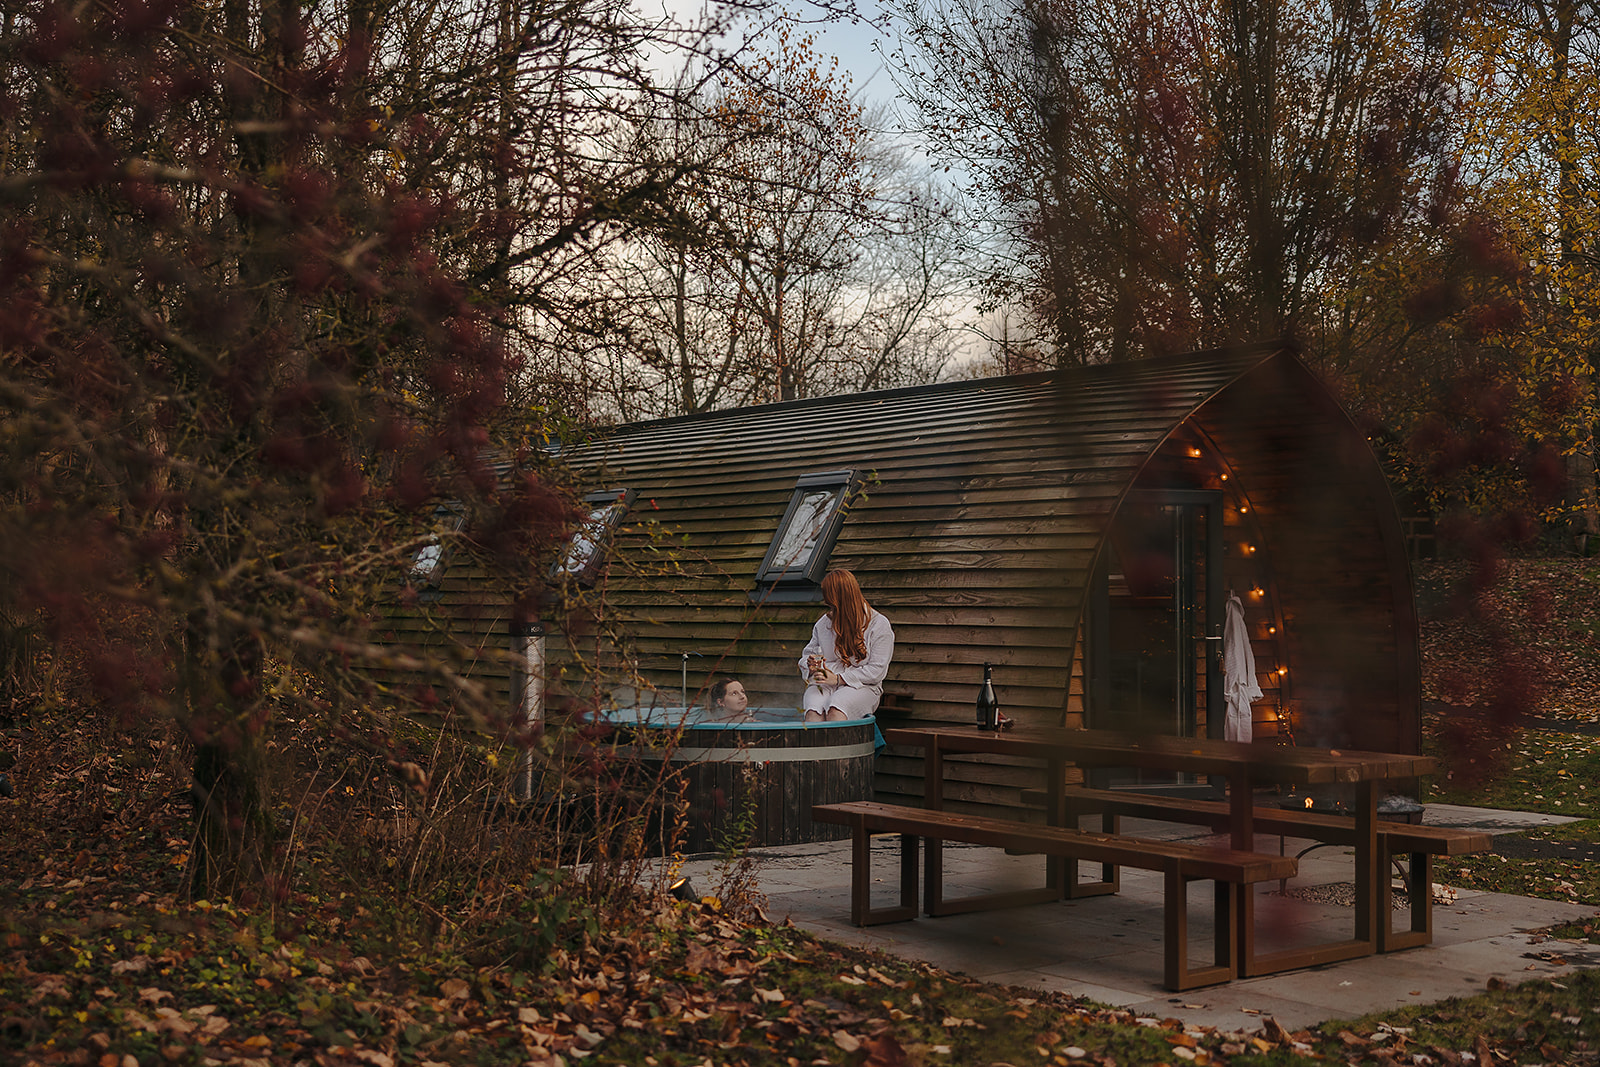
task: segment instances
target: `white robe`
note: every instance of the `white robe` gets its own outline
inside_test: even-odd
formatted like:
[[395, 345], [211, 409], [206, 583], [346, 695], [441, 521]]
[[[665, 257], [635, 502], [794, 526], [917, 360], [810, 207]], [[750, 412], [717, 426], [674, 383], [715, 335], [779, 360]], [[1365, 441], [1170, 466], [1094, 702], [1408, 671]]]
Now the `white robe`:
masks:
[[841, 686], [829, 686], [813, 683], [808, 686], [803, 697], [803, 709], [823, 713], [830, 707], [837, 707], [850, 718], [866, 718], [874, 714], [883, 693], [883, 685], [893, 656], [895, 637], [888, 619], [876, 610], [871, 610], [865, 632], [866, 658], [860, 664], [846, 665], [837, 654], [835, 636], [831, 617], [825, 613], [815, 623], [812, 636], [798, 662], [802, 676], [808, 678], [807, 658], [813, 654], [821, 655], [827, 669], [840, 676]]
[[1226, 703], [1225, 738], [1232, 741], [1253, 741], [1251, 703], [1263, 696], [1256, 675], [1255, 662], [1249, 634], [1244, 618], [1242, 603], [1237, 596], [1230, 594], [1226, 607], [1224, 634], [1224, 692]]

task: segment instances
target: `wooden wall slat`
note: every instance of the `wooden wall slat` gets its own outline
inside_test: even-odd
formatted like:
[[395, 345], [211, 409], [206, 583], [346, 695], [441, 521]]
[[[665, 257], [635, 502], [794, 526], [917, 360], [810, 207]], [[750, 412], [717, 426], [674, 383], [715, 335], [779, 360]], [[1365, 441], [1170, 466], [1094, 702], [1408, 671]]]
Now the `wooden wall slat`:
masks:
[[[1114, 508], [1125, 492], [1192, 468], [1159, 460], [1163, 450], [1192, 437], [1227, 464], [1252, 514], [1229, 516], [1225, 537], [1258, 541], [1274, 572], [1251, 623], [1265, 697], [1255, 714], [1265, 728], [1279, 699], [1321, 725], [1341, 692], [1380, 691], [1366, 717], [1392, 715], [1400, 701], [1380, 695], [1398, 675], [1380, 668], [1358, 685], [1350, 675], [1405, 658], [1405, 636], [1383, 620], [1396, 595], [1381, 522], [1366, 518], [1384, 504], [1372, 495], [1351, 440], [1353, 429], [1294, 357], [1259, 348], [1038, 375], [773, 405], [628, 426], [564, 457], [590, 486], [628, 486], [640, 498], [615, 538], [602, 594], [613, 614], [619, 639], [588, 629], [569, 637], [552, 616], [548, 653], [565, 674], [552, 688], [587, 688], [573, 649], [604, 672], [607, 686], [633, 675], [675, 697], [682, 680], [682, 652], [693, 649], [688, 686], [696, 692], [715, 670], [740, 675], [759, 703], [797, 704], [801, 683], [795, 662], [820, 605], [751, 603], [752, 580], [800, 474], [846, 468], [873, 472], [876, 480], [846, 516], [831, 562], [855, 569], [869, 598], [896, 625], [897, 650], [889, 685], [913, 692], [912, 722], [968, 722], [983, 661], [993, 661], [1005, 711], [1023, 721], [1082, 723], [1086, 685], [1081, 624], [1089, 574]], [[952, 768], [951, 802], [1013, 808], [1035, 768], [976, 760]], [[482, 587], [446, 583], [446, 600], [464, 630], [504, 631], [504, 613], [469, 606]], [[878, 760], [878, 790], [912, 796], [920, 786], [920, 759], [888, 750]], [[1262, 562], [1227, 557], [1222, 579], [1240, 585], [1256, 581]], [[1281, 659], [1292, 668], [1280, 691], [1271, 672]]]

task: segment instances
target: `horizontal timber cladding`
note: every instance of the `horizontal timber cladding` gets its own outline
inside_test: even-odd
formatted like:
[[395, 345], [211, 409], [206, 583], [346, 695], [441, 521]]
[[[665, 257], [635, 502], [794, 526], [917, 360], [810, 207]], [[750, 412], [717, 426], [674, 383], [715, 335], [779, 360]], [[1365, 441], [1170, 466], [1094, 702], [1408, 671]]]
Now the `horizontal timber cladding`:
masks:
[[[459, 555], [450, 562], [434, 599], [403, 604], [397, 600], [384, 608], [375, 627], [379, 645], [392, 654], [442, 661], [464, 678], [462, 685], [481, 688], [487, 715], [510, 714], [512, 672], [509, 598], [499, 585], [491, 581], [484, 570]], [[383, 664], [370, 672], [379, 686], [411, 689], [427, 683], [444, 707], [458, 702], [460, 694], [443, 691], [437, 677], [425, 682], [421, 672]]]
[[[1090, 581], [1111, 522], [1126, 494], [1139, 487], [1215, 489], [1216, 485], [1171, 481], [1185, 472], [1173, 449], [1192, 440], [1214, 441], [1237, 476], [1228, 491], [1262, 511], [1245, 522], [1233, 515], [1226, 537], [1259, 539], [1271, 566], [1252, 623], [1263, 687], [1314, 725], [1333, 714], [1364, 730], [1366, 718], [1404, 718], [1404, 660], [1415, 655], [1415, 634], [1395, 615], [1409, 613], [1409, 579], [1390, 573], [1384, 498], [1373, 491], [1376, 465], [1346, 418], [1292, 353], [1263, 346], [1109, 366], [784, 403], [624, 426], [563, 455], [587, 488], [631, 488], [638, 498], [613, 539], [607, 573], [591, 596], [604, 601], [612, 625], [600, 637], [592, 625], [568, 639], [561, 616], [550, 620], [555, 689], [582, 687], [594, 671], [621, 693], [638, 680], [664, 701], [696, 700], [718, 675], [738, 675], [756, 704], [797, 708], [804, 688], [797, 662], [822, 605], [752, 601], [757, 573], [801, 475], [849, 469], [864, 475], [863, 494], [846, 512], [828, 564], [854, 570], [870, 603], [896, 628], [896, 652], [886, 687], [911, 698], [892, 712], [902, 722], [968, 722], [985, 661], [991, 663], [1004, 713], [1022, 722], [1082, 724], [1088, 683], [1083, 630]], [[986, 757], [952, 761], [946, 799], [979, 808], [1017, 808], [1022, 790], [1041, 784], [1039, 766]], [[878, 791], [914, 797], [922, 790], [920, 754], [887, 748], [876, 758]], [[1349, 613], [1337, 622], [1338, 649], [1307, 647], [1324, 641], [1327, 612]], [[1355, 671], [1365, 708], [1336, 710], [1330, 692], [1356, 693]], [[1386, 721], [1383, 734], [1401, 751], [1411, 724]], [[1304, 497], [1321, 492], [1332, 502], [1296, 516]], [[1229, 561], [1226, 581], [1248, 581], [1249, 567]], [[1289, 668], [1282, 694], [1272, 671]]]

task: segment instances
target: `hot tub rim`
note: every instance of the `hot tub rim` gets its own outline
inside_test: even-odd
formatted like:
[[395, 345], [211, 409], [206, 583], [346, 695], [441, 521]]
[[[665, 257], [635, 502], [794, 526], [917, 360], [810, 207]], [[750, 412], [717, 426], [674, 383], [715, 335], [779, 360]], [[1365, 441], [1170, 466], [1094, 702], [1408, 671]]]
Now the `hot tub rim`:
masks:
[[[782, 706], [766, 706], [752, 707], [750, 711], [781, 713], [794, 716], [785, 720], [762, 721], [693, 721], [680, 705], [650, 710], [661, 714], [652, 714], [646, 718], [617, 718], [610, 714], [605, 716], [606, 724], [619, 728], [644, 728], [661, 730], [726, 730], [745, 732], [801, 728], [806, 730], [839, 728], [876, 721], [874, 717], [805, 723], [801, 709]], [[637, 709], [618, 709], [618, 711], [637, 711]], [[704, 712], [703, 708], [692, 709]]]

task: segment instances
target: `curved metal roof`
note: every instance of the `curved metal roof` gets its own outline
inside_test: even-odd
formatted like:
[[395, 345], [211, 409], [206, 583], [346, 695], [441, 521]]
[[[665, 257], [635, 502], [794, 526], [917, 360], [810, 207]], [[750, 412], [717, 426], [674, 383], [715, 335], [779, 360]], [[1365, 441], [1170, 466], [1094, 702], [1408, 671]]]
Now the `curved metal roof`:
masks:
[[[1038, 598], [1037, 570], [1055, 570], [1054, 597], [1081, 583], [1083, 572], [1115, 503], [1162, 442], [1197, 409], [1244, 373], [1283, 353], [1277, 347], [1256, 347], [1115, 365], [789, 402], [623, 426], [567, 457], [588, 483], [627, 486], [640, 494], [639, 516], [684, 535], [736, 578], [752, 579], [800, 474], [850, 468], [876, 475], [865, 501], [850, 511], [835, 552], [885, 603], [927, 602], [928, 573], [905, 573], [907, 563], [988, 573], [999, 591]], [[924, 552], [903, 543], [920, 538]], [[957, 584], [982, 585], [971, 577]]]

